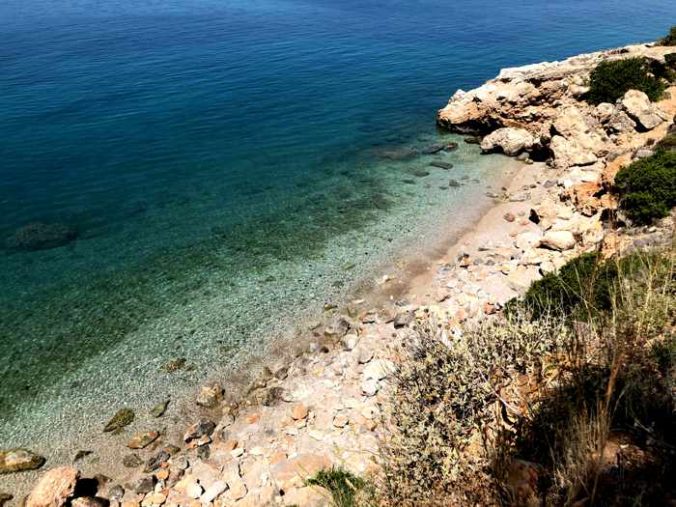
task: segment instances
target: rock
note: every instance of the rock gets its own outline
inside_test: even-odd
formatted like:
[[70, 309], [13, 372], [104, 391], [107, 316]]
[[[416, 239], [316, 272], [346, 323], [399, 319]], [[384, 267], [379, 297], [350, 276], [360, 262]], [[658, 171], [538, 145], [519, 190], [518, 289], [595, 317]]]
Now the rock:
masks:
[[558, 167], [566, 168], [574, 165], [581, 166], [589, 165], [595, 163], [598, 159], [595, 154], [578, 143], [574, 140], [569, 140], [561, 136], [554, 136], [550, 143], [550, 148], [553, 154], [554, 160]]
[[576, 243], [575, 236], [569, 231], [562, 230], [558, 231], [547, 231], [541, 240], [539, 246], [559, 251], [569, 250], [575, 247]]
[[34, 453], [26, 449], [19, 448], [15, 449], [0, 451], [0, 475], [5, 474], [38, 469], [43, 466], [46, 461], [44, 457]]
[[340, 413], [339, 413], [334, 416], [333, 422], [333, 426], [337, 428], [341, 428], [345, 427], [349, 423], [349, 419], [346, 414]]
[[166, 450], [162, 450], [157, 453], [146, 461], [146, 465], [144, 469], [144, 473], [150, 473], [158, 469], [164, 463], [170, 459], [170, 454]]
[[203, 436], [211, 436], [215, 429], [216, 423], [210, 420], [205, 419], [201, 419], [189, 427], [186, 431], [183, 438], [186, 443], [188, 443], [194, 440], [198, 439]]
[[204, 492], [200, 498], [200, 500], [203, 504], [207, 504], [211, 502], [220, 496], [224, 492], [228, 489], [228, 485], [225, 481], [217, 480], [208, 487]]
[[449, 182], [448, 186], [452, 188], [456, 188], [461, 186], [461, 183], [454, 179], [450, 179]]
[[373, 361], [372, 361], [364, 368], [363, 377], [365, 379], [370, 379], [381, 380], [387, 377], [395, 371], [395, 366], [393, 362], [389, 360], [383, 359], [378, 359]]
[[516, 218], [514, 214], [510, 212], [508, 212], [503, 215], [504, 220], [511, 223], [512, 222], [514, 222]]
[[73, 459], [73, 463], [76, 463], [93, 454], [93, 451], [87, 450], [78, 450], [75, 455]]
[[420, 178], [424, 177], [429, 176], [430, 172], [426, 170], [422, 169], [415, 169], [410, 172], [415, 176]]
[[612, 117], [615, 112], [615, 105], [608, 103], [601, 103], [596, 106], [595, 113], [596, 117], [603, 123], [607, 123]]
[[103, 432], [109, 432], [118, 431], [132, 423], [135, 419], [135, 415], [134, 411], [128, 408], [122, 408], [117, 412], [105, 426]]
[[111, 501], [116, 501], [120, 502], [123, 498], [125, 493], [125, 490], [121, 485], [117, 485], [112, 487], [109, 491], [108, 496]]
[[10, 501], [14, 498], [12, 494], [0, 492], [0, 507], [4, 507], [6, 503]]
[[372, 349], [365, 347], [360, 347], [358, 357], [358, 363], [361, 364], [365, 364], [372, 360], [374, 354]]
[[7, 239], [6, 244], [7, 248], [15, 250], [28, 251], [34, 251], [55, 248], [63, 246], [73, 241], [77, 238], [78, 234], [76, 230], [64, 224], [47, 224], [38, 222], [29, 224], [17, 230], [12, 236]]
[[457, 150], [459, 146], [457, 142], [451, 142], [447, 144], [445, 148], [445, 151], [453, 151]]
[[129, 454], [125, 456], [124, 455], [122, 462], [123, 465], [128, 468], [135, 468], [140, 466], [143, 462], [143, 460], [136, 454]]
[[28, 496], [25, 501], [25, 507], [59, 507], [65, 505], [69, 498], [74, 493], [77, 482], [80, 476], [80, 472], [76, 469], [71, 467], [64, 466], [51, 469], [42, 476], [33, 490]]
[[291, 412], [291, 417], [295, 420], [302, 420], [307, 418], [309, 412], [307, 407], [302, 403], [297, 403], [292, 407]]
[[134, 488], [134, 491], [138, 494], [145, 494], [149, 493], [154, 490], [155, 484], [157, 483], [157, 479], [154, 476], [150, 475], [139, 479]]
[[480, 145], [481, 143], [481, 138], [476, 136], [472, 136], [464, 138], [464, 142], [467, 144], [473, 144]]
[[150, 415], [156, 418], [158, 418], [164, 415], [169, 405], [170, 401], [168, 398], [167, 400], [166, 400], [155, 405], [150, 411]]
[[407, 311], [403, 312], [399, 312], [394, 319], [393, 324], [395, 328], [400, 328], [405, 327], [411, 324], [414, 320], [415, 316], [412, 311]]
[[362, 380], [361, 386], [361, 390], [362, 394], [368, 397], [375, 396], [380, 388], [379, 384], [377, 380], [372, 378], [366, 378]]
[[653, 129], [662, 123], [667, 119], [665, 114], [656, 106], [653, 105], [647, 95], [643, 92], [636, 90], [628, 90], [621, 100], [621, 105], [632, 120], [636, 121], [641, 130], [648, 131]]
[[436, 167], [441, 169], [448, 170], [452, 169], [454, 167], [452, 163], [450, 163], [442, 161], [431, 161], [429, 165], [433, 167]]
[[445, 145], [441, 144], [433, 144], [422, 149], [422, 153], [425, 154], [434, 154], [439, 152], [445, 149], [446, 147]]
[[347, 351], [351, 351], [356, 348], [359, 341], [359, 336], [352, 334], [348, 334], [343, 337], [341, 341], [342, 341], [343, 349]]
[[128, 441], [127, 446], [132, 449], [142, 449], [146, 447], [156, 440], [161, 434], [157, 431], [150, 431], [148, 432], [140, 433], [136, 435]]
[[222, 401], [224, 390], [219, 382], [212, 382], [201, 387], [196, 400], [197, 404], [206, 408], [214, 408]]
[[70, 502], [71, 507], [109, 507], [109, 501], [98, 497], [87, 496], [85, 497], [79, 497], [74, 499]]
[[525, 150], [532, 148], [537, 141], [530, 132], [521, 128], [506, 127], [497, 129], [485, 137], [481, 142], [481, 147], [482, 151], [487, 152], [501, 151], [509, 156], [515, 156]]
[[300, 488], [294, 488], [288, 491], [284, 496], [284, 505], [289, 506], [318, 507], [327, 507], [333, 504], [331, 500], [332, 497], [330, 492], [324, 488], [317, 486], [308, 486]]

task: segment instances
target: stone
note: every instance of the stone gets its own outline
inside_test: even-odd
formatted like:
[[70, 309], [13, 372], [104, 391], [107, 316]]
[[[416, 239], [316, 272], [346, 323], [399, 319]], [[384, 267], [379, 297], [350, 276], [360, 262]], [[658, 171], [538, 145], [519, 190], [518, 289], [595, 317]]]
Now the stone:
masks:
[[404, 312], [400, 312], [395, 316], [393, 324], [395, 328], [400, 328], [405, 327], [411, 324], [414, 320], [415, 316], [412, 311], [406, 311]]
[[437, 153], [445, 149], [446, 147], [445, 145], [437, 143], [426, 147], [422, 149], [422, 153], [428, 155]]
[[108, 496], [111, 501], [116, 501], [120, 502], [123, 498], [125, 494], [125, 488], [120, 485], [116, 485], [109, 489]]
[[463, 185], [455, 179], [450, 179], [448, 185], [451, 188], [457, 188]]
[[309, 412], [307, 407], [302, 403], [297, 403], [292, 407], [291, 412], [291, 417], [295, 420], [301, 420], [307, 418]]
[[70, 504], [71, 507], [109, 507], [109, 501], [98, 497], [87, 496], [85, 497], [79, 497], [72, 500]]
[[393, 362], [389, 360], [383, 359], [376, 359], [378, 360], [371, 361], [364, 369], [363, 375], [364, 379], [370, 379], [381, 380], [387, 377], [395, 371], [395, 366]]
[[4, 507], [6, 503], [10, 501], [14, 498], [12, 494], [0, 492], [0, 507]]
[[508, 212], [503, 215], [504, 220], [511, 223], [512, 222], [514, 222], [516, 218], [514, 214], [510, 212]]
[[581, 166], [589, 165], [595, 163], [598, 159], [593, 152], [574, 140], [570, 140], [560, 136], [553, 136], [550, 144], [550, 148], [553, 154], [554, 160], [558, 167], [566, 168], [574, 165]]
[[103, 432], [113, 432], [118, 431], [125, 427], [129, 425], [134, 421], [135, 417], [134, 411], [128, 408], [122, 408], [111, 418], [105, 426]]
[[189, 443], [200, 438], [204, 436], [211, 436], [216, 428], [216, 423], [210, 420], [205, 419], [201, 419], [189, 427], [183, 437], [185, 443]]
[[362, 380], [361, 385], [361, 391], [364, 396], [371, 397], [376, 395], [379, 389], [379, 384], [377, 380], [372, 378], [367, 378]]
[[359, 341], [359, 337], [354, 334], [348, 334], [343, 337], [341, 341], [343, 346], [343, 349], [347, 351], [351, 351], [356, 348]]
[[531, 149], [536, 143], [535, 137], [528, 131], [522, 128], [504, 127], [506, 128], [500, 128], [492, 132], [481, 140], [481, 149], [485, 152], [489, 152], [500, 151], [509, 156], [515, 156], [527, 149]]
[[69, 498], [73, 495], [80, 473], [77, 469], [71, 467], [63, 466], [49, 470], [42, 476], [35, 487], [28, 496], [25, 501], [24, 507], [60, 507], [66, 504]]
[[193, 480], [187, 484], [185, 489], [185, 493], [189, 498], [198, 499], [201, 497], [204, 491], [203, 487], [196, 481]]
[[154, 490], [155, 484], [157, 483], [157, 479], [154, 476], [150, 475], [141, 478], [138, 480], [133, 490], [138, 494], [145, 494], [149, 493]]
[[203, 504], [207, 504], [213, 501], [217, 498], [224, 492], [228, 489], [228, 485], [225, 481], [221, 480], [217, 480], [208, 487], [204, 492], [200, 498], [200, 500]]
[[134, 449], [142, 449], [146, 447], [159, 438], [160, 434], [158, 431], [150, 431], [148, 432], [140, 433], [131, 438], [127, 443], [127, 447]]
[[143, 464], [143, 460], [136, 454], [128, 454], [123, 457], [122, 463], [124, 467], [130, 468], [134, 468], [138, 467]]
[[289, 506], [318, 507], [329, 507], [332, 503], [332, 497], [330, 492], [324, 488], [317, 486], [306, 486], [301, 488], [294, 488], [286, 492], [284, 496], [284, 505]]
[[55, 248], [63, 246], [75, 240], [78, 236], [78, 231], [64, 224], [55, 223], [51, 224], [36, 222], [24, 226], [20, 228], [11, 236], [6, 241], [6, 245], [8, 249], [24, 251], [34, 251]]
[[333, 426], [337, 428], [342, 428], [348, 425], [349, 419], [347, 415], [342, 413], [339, 413], [334, 416], [333, 422]]
[[219, 382], [212, 382], [201, 387], [196, 399], [196, 403], [201, 406], [207, 408], [215, 408], [223, 399], [224, 390]]
[[152, 407], [150, 411], [150, 415], [156, 418], [162, 417], [164, 415], [168, 408], [170, 401], [169, 399], [166, 400], [161, 402]]
[[621, 105], [631, 119], [635, 121], [642, 130], [647, 131], [652, 130], [666, 120], [666, 116], [658, 107], [653, 105], [647, 95], [643, 92], [636, 90], [628, 90], [621, 100]]
[[561, 230], [559, 231], [547, 231], [541, 240], [539, 246], [541, 247], [559, 251], [569, 250], [575, 247], [576, 243], [575, 236], [569, 231]]
[[452, 163], [450, 163], [442, 161], [431, 161], [429, 165], [433, 167], [439, 168], [445, 170], [449, 170], [453, 168], [454, 167]]
[[374, 354], [373, 350], [364, 346], [363, 346], [359, 348], [358, 359], [358, 363], [361, 364], [365, 364], [371, 361], [374, 355]]
[[20, 448], [17, 448], [3, 451], [0, 451], [0, 475], [31, 470], [35, 470], [43, 466], [46, 461], [44, 457], [37, 454], [29, 450]]
[[162, 466], [162, 464], [167, 462], [170, 458], [170, 454], [165, 450], [161, 450], [156, 454], [148, 459], [145, 464], [144, 473], [150, 473], [156, 470]]

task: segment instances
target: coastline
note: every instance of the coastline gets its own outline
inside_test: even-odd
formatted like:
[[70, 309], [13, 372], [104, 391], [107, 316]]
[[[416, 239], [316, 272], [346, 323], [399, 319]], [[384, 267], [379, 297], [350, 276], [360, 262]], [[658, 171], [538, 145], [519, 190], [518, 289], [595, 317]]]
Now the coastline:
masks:
[[[410, 279], [397, 283], [390, 279], [365, 296], [365, 303], [335, 309], [334, 321], [316, 326], [301, 349], [307, 351], [290, 361], [276, 361], [260, 372], [247, 397], [235, 405], [227, 396], [213, 411], [182, 412], [173, 434], [166, 433], [142, 452], [145, 458], [161, 453], [164, 445], [185, 439], [180, 426], [206, 416], [216, 423], [208, 435], [190, 436], [185, 450], [166, 460], [168, 473], [157, 474], [152, 489], [142, 493], [136, 488], [143, 475], [132, 469], [106, 486], [110, 490], [116, 484], [126, 484], [124, 499], [131, 505], [169, 505], [179, 501], [197, 484], [201, 496], [224, 485], [221, 505], [266, 505], [275, 503], [307, 505], [321, 501], [322, 493], [304, 485], [302, 477], [338, 463], [359, 476], [377, 472], [378, 441], [384, 433], [380, 417], [387, 403], [387, 379], [392, 363], [397, 360], [392, 345], [404, 340], [417, 313], [434, 313], [449, 319], [459, 331], [465, 321], [494, 313], [510, 298], [521, 293], [543, 273], [554, 270], [579, 253], [602, 247], [609, 240], [597, 211], [589, 216], [590, 185], [597, 184], [616, 167], [665, 134], [671, 119], [644, 133], [631, 132], [621, 141], [624, 151], [597, 171], [596, 181], [571, 181], [571, 165], [520, 164], [504, 188], [495, 193], [495, 203], [458, 240], [443, 240], [428, 263], [413, 259], [407, 263]], [[573, 246], [540, 248], [546, 233], [542, 224], [529, 219], [533, 210], [550, 225], [548, 230], [569, 232], [574, 238]], [[179, 456], [187, 456], [190, 465], [172, 478]], [[662, 105], [673, 116], [676, 106], [672, 98]], [[278, 358], [279, 354], [272, 350], [264, 356]], [[281, 501], [279, 491], [286, 491]], [[669, 90], [674, 97], [676, 87]]]

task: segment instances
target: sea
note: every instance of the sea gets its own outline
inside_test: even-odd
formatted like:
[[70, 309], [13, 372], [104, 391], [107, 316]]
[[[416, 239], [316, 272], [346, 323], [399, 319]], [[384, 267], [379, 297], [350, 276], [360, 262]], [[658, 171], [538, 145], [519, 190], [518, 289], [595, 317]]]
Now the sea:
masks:
[[[2, 0], [0, 8], [0, 448], [26, 446], [50, 457], [62, 449], [58, 435], [72, 438], [99, 427], [122, 405], [142, 412], [157, 401], [191, 392], [201, 381], [227, 372], [345, 299], [355, 287], [376, 283], [384, 267], [421, 250], [475, 222], [492, 202], [485, 194], [506, 177], [507, 160], [500, 156], [482, 156], [478, 147], [435, 128], [435, 115], [457, 88], [469, 89], [496, 75], [501, 68], [567, 57], [579, 53], [658, 39], [674, 21], [674, 0], [102, 0]], [[440, 149], [455, 142], [458, 150]]]

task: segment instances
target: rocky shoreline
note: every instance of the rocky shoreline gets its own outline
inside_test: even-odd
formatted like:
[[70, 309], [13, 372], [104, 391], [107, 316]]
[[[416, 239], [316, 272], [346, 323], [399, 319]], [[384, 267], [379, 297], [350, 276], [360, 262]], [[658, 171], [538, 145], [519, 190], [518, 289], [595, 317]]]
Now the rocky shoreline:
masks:
[[[672, 232], [672, 219], [664, 219], [658, 227], [638, 229], [609, 229], [607, 220], [616, 206], [608, 189], [616, 172], [630, 161], [650, 153], [650, 147], [668, 132], [676, 112], [676, 87], [669, 88], [666, 99], [654, 105], [641, 92], [629, 91], [618, 103], [593, 106], [582, 101], [590, 71], [602, 60], [640, 56], [663, 61], [673, 48], [642, 45], [578, 56], [564, 61], [503, 70], [497, 78], [470, 92], [458, 91], [438, 114], [438, 124], [452, 131], [481, 136], [481, 149], [488, 153], [498, 151], [525, 161], [506, 188], [490, 190], [496, 205], [431, 268], [412, 281], [405, 297], [373, 308], [358, 300], [344, 308], [334, 310], [331, 325], [315, 329], [310, 349], [289, 363], [270, 361], [242, 399], [230, 399], [219, 384], [203, 385], [196, 399], [205, 416], [189, 423], [180, 441], [163, 434], [160, 428], [132, 436], [120, 458], [131, 464], [127, 476], [83, 478], [73, 466], [56, 467], [44, 473], [24, 504], [31, 506], [63, 505], [68, 501], [75, 506], [119, 505], [133, 507], [193, 505], [240, 506], [286, 505], [315, 506], [331, 504], [329, 492], [317, 486], [308, 486], [304, 480], [321, 470], [338, 465], [361, 477], [379, 474], [379, 443], [388, 436], [382, 415], [388, 411], [388, 380], [398, 359], [394, 346], [405, 341], [418, 317], [433, 314], [449, 321], [458, 334], [466, 322], [497, 313], [509, 299], [522, 293], [530, 284], [581, 253], [596, 250], [611, 252], [668, 240]], [[21, 467], [21, 459], [37, 465], [37, 456], [0, 453], [0, 465]], [[119, 412], [110, 425], [110, 431], [123, 431], [132, 416]], [[0, 489], [0, 505], [11, 499]], [[158, 422], [164, 416], [158, 406]]]

